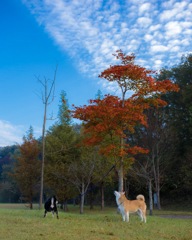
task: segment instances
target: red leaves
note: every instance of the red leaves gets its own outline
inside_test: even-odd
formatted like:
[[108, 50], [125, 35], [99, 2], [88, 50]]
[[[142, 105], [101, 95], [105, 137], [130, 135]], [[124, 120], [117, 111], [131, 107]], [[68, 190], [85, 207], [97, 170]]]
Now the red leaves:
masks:
[[[87, 136], [84, 142], [89, 145], [101, 145], [101, 152], [106, 155], [111, 155], [111, 154], [120, 156], [127, 155], [128, 153], [137, 152], [129, 149], [132, 149], [126, 145], [126, 148], [120, 148], [119, 142], [120, 143], [119, 139], [126, 138], [125, 131], [134, 132], [134, 128], [136, 124], [146, 124], [146, 120], [143, 114], [144, 108], [137, 104], [132, 100], [128, 99], [123, 102], [118, 96], [106, 95], [104, 99], [90, 100], [90, 105], [81, 107], [76, 107], [73, 113], [73, 117], [84, 121], [85, 132]], [[113, 141], [116, 141], [116, 144], [112, 144]], [[105, 142], [105, 144], [101, 144]], [[138, 152], [140, 151], [138, 148]]]
[[126, 130], [133, 131], [133, 126], [138, 122], [143, 124], [147, 124], [143, 115], [143, 110], [144, 108], [137, 104], [132, 100], [128, 99], [123, 102], [118, 96], [106, 95], [104, 99], [98, 99], [90, 101], [90, 105], [81, 107], [76, 107], [72, 117], [83, 120], [86, 125], [86, 129], [91, 127], [94, 132], [104, 132], [108, 133], [112, 131], [116, 133], [119, 136], [124, 136], [123, 131]]
[[125, 55], [122, 51], [121, 49], [116, 51], [117, 54], [113, 54], [115, 57], [116, 55], [116, 58], [121, 60], [122, 64], [125, 64], [123, 65], [128, 64], [134, 62], [135, 58], [135, 55], [133, 53], [130, 55]]
[[[102, 72], [99, 77], [104, 78], [109, 81], [116, 81], [122, 90], [122, 99], [116, 96], [108, 95], [101, 99], [90, 100], [90, 104], [88, 106], [76, 107], [73, 113], [73, 117], [82, 120], [84, 123], [85, 132], [87, 135], [85, 143], [91, 145], [99, 145], [102, 153], [109, 156], [116, 156], [123, 157], [127, 155], [134, 155], [140, 153], [147, 153], [147, 150], [136, 146], [130, 146], [121, 140], [127, 138], [125, 133], [133, 133], [136, 125], [141, 124], [146, 125], [146, 118], [144, 114], [144, 110], [152, 106], [159, 107], [166, 105], [166, 102], [160, 99], [160, 96], [170, 91], [178, 91], [179, 89], [177, 85], [173, 84], [170, 80], [158, 81], [153, 77], [154, 71], [145, 69], [145, 68], [134, 64], [135, 58], [135, 54], [126, 55], [119, 49], [115, 55], [117, 59], [121, 61], [121, 64], [112, 66]], [[130, 99], [124, 99], [125, 93], [129, 90], [135, 91]]]
[[106, 156], [111, 156], [116, 158], [121, 157], [123, 158], [128, 156], [132, 156], [138, 154], [144, 154], [148, 153], [148, 150], [137, 146], [130, 146], [129, 144], [117, 145], [113, 144], [109, 144], [104, 147], [102, 146], [100, 149], [100, 153]]
[[115, 55], [117, 59], [121, 61], [121, 64], [117, 65], [110, 66], [110, 67], [102, 72], [99, 76], [100, 78], [104, 78], [112, 83], [113, 81], [117, 82], [120, 87], [124, 89], [123, 91], [133, 90], [135, 93], [134, 92], [134, 97], [146, 97], [154, 95], [166, 93], [169, 91], [178, 91], [179, 89], [177, 85], [173, 84], [170, 80], [158, 81], [153, 77], [156, 72], [152, 70], [147, 70], [146, 68], [139, 66], [134, 63], [135, 59], [135, 55], [133, 54], [129, 55], [125, 55], [121, 50], [117, 50], [117, 54], [113, 54]]

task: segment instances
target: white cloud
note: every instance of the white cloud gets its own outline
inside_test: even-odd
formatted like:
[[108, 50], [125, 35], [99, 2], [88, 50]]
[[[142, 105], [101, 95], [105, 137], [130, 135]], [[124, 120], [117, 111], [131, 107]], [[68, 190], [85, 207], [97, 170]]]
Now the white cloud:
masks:
[[158, 60], [160, 59], [156, 60], [155, 59], [154, 63], [156, 67], [157, 68], [162, 65], [162, 60]]
[[165, 1], [162, 1], [162, 7], [166, 9], [167, 8], [172, 8], [175, 3], [177, 0], [169, 0]]
[[[16, 144], [21, 144], [23, 137], [26, 133], [28, 131], [29, 127], [26, 128], [26, 127], [19, 125], [13, 125], [13, 124], [9, 122], [4, 120], [0, 120], [0, 147], [8, 146]], [[41, 136], [41, 129], [37, 128], [39, 127], [34, 127], [34, 135], [36, 138], [40, 138], [38, 137]]]
[[165, 52], [169, 49], [168, 48], [167, 46], [159, 45], [155, 45], [151, 46], [151, 51], [156, 53], [157, 52]]
[[142, 14], [147, 11], [150, 10], [151, 6], [152, 5], [148, 2], [146, 3], [141, 4], [141, 6], [139, 8], [139, 14]]
[[179, 50], [179, 46], [174, 46], [169, 50], [172, 52], [178, 52]]
[[184, 30], [183, 34], [191, 36], [192, 34], [192, 29], [188, 29]]
[[151, 18], [145, 17], [141, 17], [137, 19], [137, 23], [142, 27], [146, 28], [150, 25], [152, 21]]
[[167, 10], [163, 12], [162, 13], [160, 16], [160, 20], [162, 21], [166, 21], [171, 19], [176, 16], [177, 12], [177, 10], [176, 12], [173, 8], [172, 10]]
[[153, 35], [147, 34], [144, 36], [145, 41], [149, 41], [153, 39]]
[[168, 22], [165, 26], [166, 34], [167, 36], [171, 36], [172, 38], [172, 36], [180, 34], [182, 31], [182, 29], [178, 21], [170, 21], [172, 22]]
[[152, 30], [152, 32], [157, 30], [161, 30], [162, 29], [162, 25], [161, 24], [157, 24], [155, 25], [151, 25], [149, 28], [150, 33]]
[[[23, 0], [23, 2], [35, 16], [39, 24], [43, 25], [46, 30], [63, 51], [67, 52], [73, 59], [80, 71], [96, 76], [105, 68], [114, 63], [114, 59], [112, 55], [117, 49], [121, 49], [126, 52], [136, 52], [138, 61], [148, 67], [154, 68], [154, 66], [160, 68], [164, 66], [173, 65], [181, 59], [176, 58], [192, 48], [191, 38], [192, 28], [192, 20], [191, 16], [192, 4], [190, 0], [164, 0], [160, 1], [152, 0], [133, 0], [127, 1], [111, 0], [107, 1], [99, 0], [88, 0], [84, 1], [74, 0]], [[178, 55], [174, 57], [173, 56], [178, 50]]]
[[179, 9], [181, 12], [187, 5], [187, 1], [179, 1], [181, 2], [176, 2], [173, 7], [174, 8]]
[[15, 126], [11, 124], [12, 123], [2, 120], [0, 120], [0, 145], [1, 147], [15, 144], [20, 143], [22, 139], [23, 130], [22, 126]]
[[186, 21], [182, 21], [184, 22], [180, 22], [180, 26], [184, 28], [191, 28], [192, 26], [192, 22]]

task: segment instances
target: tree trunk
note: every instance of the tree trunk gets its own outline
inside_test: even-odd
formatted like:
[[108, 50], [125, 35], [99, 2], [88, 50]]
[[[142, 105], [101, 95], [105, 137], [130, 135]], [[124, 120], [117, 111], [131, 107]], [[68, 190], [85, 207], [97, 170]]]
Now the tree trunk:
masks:
[[85, 185], [83, 181], [82, 183], [81, 195], [80, 206], [80, 214], [83, 214], [84, 209], [84, 205], [85, 193]]
[[[152, 157], [153, 168], [154, 176], [155, 187], [155, 191], [157, 195], [157, 207], [160, 211], [161, 208], [160, 199], [160, 173], [159, 164], [159, 160], [158, 156], [155, 163], [155, 154], [153, 154]], [[158, 147], [159, 146], [156, 146], [156, 150]], [[158, 152], [157, 149], [156, 151]]]
[[93, 183], [90, 183], [90, 209], [93, 209], [94, 208], [93, 203], [94, 198], [93, 193]]
[[152, 185], [151, 180], [150, 178], [148, 183], [149, 197], [149, 215], [152, 216], [153, 214], [153, 200], [152, 189]]
[[53, 102], [54, 98], [55, 85], [57, 69], [57, 65], [54, 74], [54, 78], [51, 84], [51, 86], [48, 90], [48, 81], [45, 77], [44, 82], [39, 79], [38, 79], [39, 81], [42, 85], [44, 89], [44, 93], [42, 96], [42, 98], [44, 106], [44, 115], [42, 133], [42, 160], [41, 173], [40, 190], [39, 208], [41, 209], [42, 207], [43, 200], [44, 176], [44, 170], [45, 152], [45, 134], [46, 126], [47, 112], [47, 108], [50, 103]]
[[[123, 179], [124, 181], [123, 166], [123, 157], [120, 157], [120, 164], [118, 172], [119, 183], [118, 184], [118, 190], [119, 192], [123, 192], [124, 190], [124, 184]], [[122, 88], [121, 87], [122, 93], [122, 107], [124, 107], [125, 98], [126, 90]], [[120, 147], [122, 151], [124, 147], [124, 140], [121, 136], [120, 141]]]
[[120, 162], [120, 166], [118, 172], [118, 190], [119, 192], [123, 192], [124, 191], [123, 176], [123, 160], [121, 157]]
[[160, 171], [159, 166], [160, 168], [159, 157], [157, 160], [157, 181], [156, 179], [157, 183], [156, 187], [157, 189], [157, 206], [159, 210], [161, 209], [160, 198]]
[[104, 183], [102, 182], [100, 187], [101, 193], [101, 210], [104, 210]]
[[67, 212], [68, 210], [67, 200], [64, 200], [63, 208], [64, 212]]
[[161, 210], [160, 195], [160, 187], [158, 185], [157, 194], [157, 206], [158, 210]]
[[43, 196], [44, 180], [44, 170], [45, 154], [45, 136], [46, 122], [47, 108], [47, 104], [45, 104], [44, 113], [43, 127], [42, 132], [42, 156], [41, 171], [41, 176], [40, 191], [40, 198], [39, 207], [41, 210], [43, 201]]
[[33, 204], [32, 200], [30, 200], [29, 207], [31, 209], [33, 209]]
[[126, 178], [125, 180], [124, 178], [124, 186], [125, 196], [129, 196], [129, 183]]

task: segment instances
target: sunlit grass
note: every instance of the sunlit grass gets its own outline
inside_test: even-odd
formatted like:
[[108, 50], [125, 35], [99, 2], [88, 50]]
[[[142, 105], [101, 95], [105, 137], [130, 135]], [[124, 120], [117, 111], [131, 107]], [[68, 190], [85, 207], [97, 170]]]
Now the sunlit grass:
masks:
[[[95, 208], [92, 212], [87, 207], [84, 214], [79, 214], [79, 210], [78, 207], [69, 206], [69, 212], [59, 211], [59, 221], [56, 217], [52, 218], [51, 214], [48, 214], [46, 218], [43, 218], [43, 210], [38, 210], [38, 205], [35, 206], [34, 210], [30, 210], [23, 205], [14, 205], [0, 204], [0, 239], [3, 240], [50, 240], [62, 240], [85, 239], [90, 240], [103, 240], [107, 239], [112, 240], [122, 240], [126, 239], [137, 240], [178, 240], [190, 240], [192, 235], [192, 219], [177, 219], [163, 218], [157, 215], [167, 214], [166, 213], [173, 215], [176, 212], [170, 211], [155, 211], [153, 216], [148, 216], [146, 224], [140, 222], [139, 217], [131, 214], [129, 223], [123, 222], [120, 215], [116, 213], [116, 208], [108, 208], [104, 211], [100, 211], [99, 208]], [[186, 213], [178, 212], [182, 215]]]

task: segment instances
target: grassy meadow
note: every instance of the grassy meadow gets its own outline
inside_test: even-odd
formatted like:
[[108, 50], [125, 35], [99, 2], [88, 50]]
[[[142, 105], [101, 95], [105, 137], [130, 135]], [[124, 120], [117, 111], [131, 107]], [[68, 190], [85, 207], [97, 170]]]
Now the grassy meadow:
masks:
[[[0, 239], [3, 240], [78, 240], [106, 240], [122, 240], [126, 239], [135, 240], [192, 240], [192, 218], [186, 218], [186, 215], [192, 216], [192, 212], [166, 211], [155, 211], [153, 216], [147, 216], [147, 224], [141, 223], [137, 215], [130, 215], [130, 223], [122, 222], [121, 215], [116, 213], [116, 208], [107, 208], [106, 210], [102, 211], [97, 208], [90, 210], [85, 208], [85, 213], [80, 215], [78, 207], [69, 206], [69, 212], [59, 211], [59, 219], [52, 217], [51, 213], [48, 213], [46, 218], [43, 218], [43, 210], [38, 210], [37, 206], [32, 211], [21, 204], [0, 204]], [[170, 218], [170, 216], [175, 215], [179, 217]], [[185, 218], [180, 218], [180, 215], [185, 215]]]

